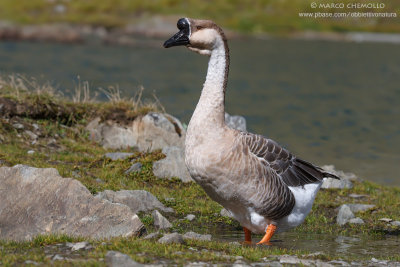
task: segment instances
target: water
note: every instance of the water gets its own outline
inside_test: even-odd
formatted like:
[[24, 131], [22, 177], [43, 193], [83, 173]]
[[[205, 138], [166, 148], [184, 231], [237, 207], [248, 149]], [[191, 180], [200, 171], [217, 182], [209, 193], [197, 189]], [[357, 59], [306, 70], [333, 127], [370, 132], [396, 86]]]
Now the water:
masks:
[[[305, 251], [312, 253], [318, 252], [322, 252], [327, 255], [333, 255], [347, 257], [357, 255], [368, 255], [371, 257], [377, 257], [379, 258], [390, 257], [398, 254], [398, 249], [400, 245], [400, 236], [387, 235], [386, 237], [376, 238], [355, 236], [353, 237], [322, 234], [286, 232], [277, 234], [271, 239], [271, 246], [282, 248]], [[244, 236], [243, 231], [236, 231], [229, 228], [218, 229], [215, 238], [226, 242], [240, 242], [244, 241]], [[253, 236], [253, 245], [260, 240], [262, 236]]]
[[[231, 71], [226, 100], [227, 111], [232, 114], [240, 114], [246, 117], [249, 131], [263, 134], [279, 142], [299, 157], [319, 165], [333, 164], [339, 169], [355, 173], [362, 178], [383, 184], [400, 185], [399, 170], [400, 152], [400, 50], [398, 45], [389, 44], [351, 43], [285, 40], [251, 40], [231, 40]], [[184, 122], [188, 122], [199, 97], [207, 66], [207, 58], [193, 53], [182, 47], [166, 49], [160, 48], [163, 40], [150, 40], [148, 46], [138, 47], [128, 47], [93, 45], [72, 45], [29, 43], [0, 43], [0, 73], [22, 73], [51, 81], [67, 94], [71, 92], [78, 75], [84, 80], [89, 80], [92, 88], [118, 84], [126, 96], [133, 95], [139, 85], [145, 86], [148, 97], [154, 91], [168, 112], [178, 117]]]

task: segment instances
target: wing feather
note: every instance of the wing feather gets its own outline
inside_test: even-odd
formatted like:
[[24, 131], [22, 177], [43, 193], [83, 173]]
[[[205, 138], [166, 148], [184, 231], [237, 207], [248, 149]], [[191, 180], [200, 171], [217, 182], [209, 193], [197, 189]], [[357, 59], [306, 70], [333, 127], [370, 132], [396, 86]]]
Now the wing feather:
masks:
[[319, 181], [320, 181], [325, 177], [329, 177], [339, 179], [338, 177], [330, 173], [325, 172], [320, 168], [306, 161], [299, 159], [293, 155], [287, 150], [274, 141], [263, 136], [241, 131], [241, 136], [251, 153], [258, 157], [264, 163], [265, 167], [274, 170], [287, 186], [301, 186]]

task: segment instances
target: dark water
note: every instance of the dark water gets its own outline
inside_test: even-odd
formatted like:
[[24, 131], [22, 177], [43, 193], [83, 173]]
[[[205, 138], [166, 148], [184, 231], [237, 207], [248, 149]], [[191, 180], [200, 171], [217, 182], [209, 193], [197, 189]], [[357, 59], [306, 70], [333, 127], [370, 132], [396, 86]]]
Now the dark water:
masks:
[[[391, 44], [351, 43], [284, 40], [253, 40], [231, 40], [231, 71], [226, 100], [227, 111], [232, 114], [240, 114], [246, 117], [249, 130], [265, 135], [279, 142], [298, 156], [320, 165], [333, 164], [339, 169], [355, 173], [362, 178], [384, 184], [400, 185], [400, 46]], [[199, 97], [207, 66], [207, 58], [193, 53], [183, 48], [161, 49], [162, 40], [151, 40], [148, 47], [127, 47], [92, 45], [31, 44], [27, 43], [0, 43], [0, 73], [21, 73], [52, 81], [68, 94], [74, 86], [77, 75], [90, 82], [92, 89], [118, 84], [126, 96], [132, 96], [139, 85], [145, 86], [148, 97], [154, 91], [168, 112], [187, 123]]]

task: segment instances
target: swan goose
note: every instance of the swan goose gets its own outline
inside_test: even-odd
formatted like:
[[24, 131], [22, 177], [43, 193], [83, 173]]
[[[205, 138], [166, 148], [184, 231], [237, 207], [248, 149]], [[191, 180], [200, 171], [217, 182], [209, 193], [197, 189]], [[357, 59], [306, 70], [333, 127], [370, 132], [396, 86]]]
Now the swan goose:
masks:
[[320, 168], [298, 158], [272, 140], [260, 135], [239, 131], [227, 127], [224, 117], [225, 93], [229, 69], [229, 51], [226, 38], [221, 28], [211, 21], [183, 18], [178, 21], [177, 26], [180, 31], [164, 43], [165, 48], [183, 45], [200, 54], [210, 56], [206, 78], [199, 101], [188, 126], [185, 143], [185, 162], [191, 176], [201, 186], [209, 196], [230, 211], [234, 217], [244, 228], [246, 243], [251, 243], [251, 232], [266, 234], [258, 244], [268, 244], [275, 231], [280, 232], [295, 227], [303, 222], [309, 212], [324, 177], [338, 178], [334, 175], [325, 172]]

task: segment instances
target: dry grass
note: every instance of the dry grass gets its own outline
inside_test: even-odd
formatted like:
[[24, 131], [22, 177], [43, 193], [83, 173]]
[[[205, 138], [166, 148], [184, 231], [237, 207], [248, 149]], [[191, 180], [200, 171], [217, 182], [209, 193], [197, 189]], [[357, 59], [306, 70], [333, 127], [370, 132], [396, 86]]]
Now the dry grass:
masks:
[[[82, 119], [89, 119], [99, 116], [104, 120], [113, 119], [117, 119], [121, 122], [128, 122], [140, 115], [143, 115], [153, 111], [166, 111], [157, 98], [154, 94], [154, 99], [150, 101], [143, 99], [143, 93], [144, 89], [141, 85], [137, 90], [133, 98], [127, 98], [123, 96], [119, 86], [110, 86], [106, 89], [100, 88], [96, 90], [91, 89], [88, 81], [82, 81], [78, 75], [78, 82], [75, 86], [74, 90], [74, 94], [70, 99], [65, 97], [60, 91], [55, 88], [48, 82], [41, 84], [34, 78], [28, 78], [22, 75], [16, 74], [6, 76], [0, 76], [0, 98], [9, 103], [8, 115], [15, 115], [35, 118], [52, 119], [59, 119], [64, 123], [74, 123]], [[97, 98], [100, 92], [105, 94], [108, 100], [105, 102], [100, 102]], [[13, 105], [22, 107], [22, 111], [17, 109], [13, 110]]]

